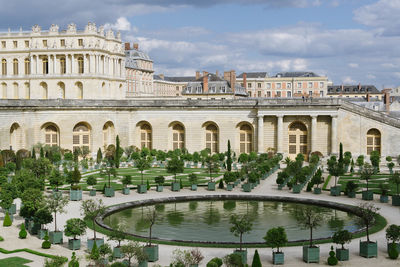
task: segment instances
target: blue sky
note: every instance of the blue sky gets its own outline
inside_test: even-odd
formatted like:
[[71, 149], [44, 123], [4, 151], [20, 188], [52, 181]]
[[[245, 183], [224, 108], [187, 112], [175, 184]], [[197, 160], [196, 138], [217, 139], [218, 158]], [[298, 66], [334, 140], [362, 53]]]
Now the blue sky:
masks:
[[205, 70], [211, 72], [235, 69], [237, 73], [255, 71], [266, 71], [271, 75], [283, 71], [313, 71], [322, 75], [327, 75], [335, 84], [348, 83], [375, 84], [378, 88], [400, 86], [400, 0], [204, 0], [200, 1], [168, 0], [74, 0], [64, 1], [52, 0], [30, 1], [26, 0], [12, 1], [0, 0], [0, 28], [5, 31], [9, 27], [17, 31], [21, 25], [27, 31], [32, 25], [39, 24], [46, 30], [53, 22], [64, 29], [68, 23], [75, 22], [81, 29], [90, 20], [98, 25], [105, 24], [110, 27], [121, 31], [124, 41], [139, 42], [140, 49], [146, 51], [153, 59], [156, 72], [168, 75], [193, 75], [196, 70]]

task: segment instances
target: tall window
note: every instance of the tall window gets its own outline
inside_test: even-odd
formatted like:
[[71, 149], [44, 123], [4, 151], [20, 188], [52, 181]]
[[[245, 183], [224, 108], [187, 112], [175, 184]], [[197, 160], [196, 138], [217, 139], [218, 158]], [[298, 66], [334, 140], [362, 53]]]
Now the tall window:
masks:
[[80, 148], [87, 147], [89, 150], [90, 148], [90, 131], [89, 127], [85, 124], [84, 123], [80, 123], [76, 125], [73, 130], [73, 150]]
[[13, 95], [14, 99], [19, 99], [19, 87], [17, 83], [13, 83]]
[[375, 129], [370, 129], [367, 133], [367, 154], [370, 155], [372, 151], [378, 151], [380, 155], [381, 153], [381, 134], [379, 130]]
[[206, 148], [210, 150], [211, 153], [218, 153], [218, 146], [219, 148], [218, 141], [219, 138], [218, 133], [218, 128], [213, 124], [209, 124], [206, 128]]
[[19, 74], [18, 65], [18, 59], [14, 59], [13, 62], [13, 73], [14, 75], [18, 75]]
[[7, 84], [3, 82], [2, 85], [2, 98], [5, 99], [7, 98]]
[[115, 136], [115, 130], [114, 125], [113, 123], [109, 121], [103, 127], [103, 145], [104, 147], [108, 147], [109, 146], [107, 145], [114, 144]]
[[83, 99], [83, 86], [81, 82], [77, 82], [75, 85], [77, 94], [77, 99]]
[[79, 57], [78, 60], [78, 72], [79, 74], [83, 74], [84, 72], [84, 61], [83, 57]]
[[42, 70], [43, 74], [48, 74], [49, 67], [48, 64], [48, 58], [46, 57], [45, 56], [42, 60]]
[[301, 122], [293, 122], [289, 127], [289, 154], [293, 159], [297, 154], [301, 153], [305, 156], [307, 156], [307, 150], [308, 146], [307, 137], [307, 127]]
[[2, 59], [2, 75], [7, 75], [7, 61], [6, 59]]
[[45, 128], [45, 144], [51, 146], [58, 146], [58, 132], [57, 128], [53, 125], [50, 125]]
[[30, 75], [31, 73], [31, 67], [30, 60], [29, 58], [25, 58], [24, 62], [25, 66], [25, 75]]
[[178, 124], [177, 124], [173, 126], [173, 150], [178, 149], [183, 149], [185, 146], [185, 131], [182, 125]]
[[41, 82], [43, 83], [40, 83], [40, 85], [42, 93], [42, 99], [48, 99], [48, 88], [46, 83], [45, 82]]
[[252, 128], [247, 124], [245, 124], [240, 127], [240, 153], [249, 153], [252, 151], [253, 143], [253, 137]]
[[66, 74], [66, 61], [65, 57], [61, 57], [63, 58], [60, 58], [60, 74]]
[[140, 144], [141, 148], [146, 148], [151, 149], [152, 147], [152, 131], [150, 125], [146, 123], [145, 123], [140, 126], [140, 139], [141, 137]]
[[65, 84], [63, 82], [59, 82], [58, 84], [59, 92], [59, 96], [61, 99], [65, 99]]

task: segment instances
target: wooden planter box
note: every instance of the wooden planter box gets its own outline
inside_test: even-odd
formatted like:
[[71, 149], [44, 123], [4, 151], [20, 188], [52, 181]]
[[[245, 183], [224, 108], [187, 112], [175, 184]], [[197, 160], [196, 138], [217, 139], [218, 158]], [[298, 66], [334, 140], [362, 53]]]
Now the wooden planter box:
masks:
[[180, 191], [180, 183], [178, 182], [172, 182], [171, 185], [171, 190], [176, 192], [179, 191]]
[[355, 198], [356, 196], [356, 192], [348, 192], [347, 195], [349, 198]]
[[228, 191], [232, 191], [233, 189], [233, 184], [227, 184], [226, 187], [227, 192]]
[[138, 185], [137, 187], [137, 191], [139, 194], [143, 194], [147, 192], [147, 185], [145, 184], [141, 185]]
[[39, 229], [38, 232], [38, 238], [42, 240], [44, 240], [44, 238], [46, 235], [47, 233], [48, 235], [48, 230], [46, 229]]
[[130, 193], [130, 188], [126, 187], [125, 186], [122, 190], [123, 195], [129, 195]]
[[32, 235], [34, 235], [38, 234], [39, 230], [41, 229], [41, 225], [30, 220], [29, 223], [28, 228], [27, 228], [29, 233]]
[[208, 182], [208, 190], [211, 191], [215, 191], [215, 187], [216, 183], [214, 182]]
[[156, 191], [159, 192], [163, 192], [163, 185], [157, 185], [156, 187]]
[[110, 187], [105, 187], [105, 196], [108, 197], [113, 197], [115, 196], [115, 192], [114, 188]]
[[320, 249], [319, 247], [315, 247], [303, 246], [303, 261], [307, 262], [308, 263], [319, 263], [320, 253]]
[[336, 258], [340, 261], [348, 261], [349, 259], [349, 249], [346, 249], [336, 248]]
[[81, 247], [81, 240], [79, 239], [69, 239], [68, 242], [68, 248], [71, 250], [79, 250]]
[[16, 204], [12, 204], [10, 208], [8, 210], [9, 215], [12, 215], [16, 214]]
[[250, 183], [246, 183], [242, 185], [243, 191], [246, 192], [251, 192], [251, 188], [252, 190], [251, 185]]
[[53, 231], [49, 232], [49, 241], [53, 244], [62, 244], [63, 242], [63, 232], [61, 231]]
[[341, 192], [341, 186], [334, 186], [330, 188], [330, 195], [333, 196], [340, 196]]
[[77, 201], [82, 200], [82, 190], [70, 190], [70, 200], [73, 201]]
[[388, 197], [387, 195], [383, 196], [382, 194], [380, 197], [380, 203], [388, 203], [389, 198]]
[[360, 241], [359, 254], [361, 256], [366, 258], [377, 257], [378, 255], [377, 242], [369, 242], [369, 243], [366, 241]]
[[369, 190], [367, 191], [363, 191], [362, 194], [362, 199], [368, 201], [373, 200], [373, 191], [369, 191]]
[[89, 191], [89, 195], [92, 196], [96, 196], [96, 190], [94, 189], [92, 189]]
[[138, 267], [148, 267], [148, 261], [142, 261], [144, 262], [140, 262], [138, 265]]
[[[87, 248], [89, 252], [92, 250], [94, 243], [94, 239], [87, 239]], [[96, 238], [96, 244], [98, 248], [103, 244], [104, 244], [104, 238]]]
[[400, 206], [400, 195], [393, 195], [392, 198], [392, 205], [395, 206]]
[[319, 188], [315, 187], [313, 193], [316, 194], [321, 194], [321, 188]]
[[121, 251], [120, 247], [114, 247], [113, 250], [113, 256], [114, 258], [118, 258], [119, 260], [119, 258], [123, 258], [123, 253]]
[[154, 245], [150, 246], [146, 246], [144, 247], [144, 251], [148, 256], [148, 261], [150, 262], [154, 262], [158, 261], [159, 257], [159, 249], [158, 245]]
[[292, 192], [298, 194], [301, 192], [301, 188], [302, 188], [300, 184], [296, 184], [298, 185], [293, 185]]
[[273, 252], [273, 264], [276, 265], [280, 265], [284, 264], [284, 253], [282, 252], [276, 253], [278, 252]]
[[247, 263], [247, 250], [235, 250], [233, 253], [241, 256], [243, 266], [244, 265], [248, 264]]
[[198, 188], [197, 184], [192, 184], [191, 187], [192, 192], [193, 191], [197, 191], [197, 186]]

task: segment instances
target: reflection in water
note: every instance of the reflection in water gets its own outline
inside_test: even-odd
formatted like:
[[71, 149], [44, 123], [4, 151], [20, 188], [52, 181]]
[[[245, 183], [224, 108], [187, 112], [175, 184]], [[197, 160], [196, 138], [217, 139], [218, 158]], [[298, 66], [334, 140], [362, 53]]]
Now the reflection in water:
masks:
[[[304, 208], [307, 205], [291, 203], [265, 201], [255, 202], [257, 201], [226, 200], [224, 201], [195, 201], [172, 203], [158, 204], [154, 206], [157, 212], [157, 220], [153, 228], [153, 236], [159, 238], [167, 239], [223, 242], [237, 242], [237, 238], [229, 231], [230, 227], [229, 219], [232, 214], [243, 215], [248, 215], [252, 221], [253, 227], [252, 231], [244, 236], [244, 242], [264, 242], [263, 238], [268, 230], [273, 227], [281, 226], [285, 228], [289, 240], [303, 240], [309, 238], [309, 230], [300, 228], [294, 216], [297, 210]], [[327, 208], [314, 207], [320, 209], [326, 219], [323, 225], [315, 230], [313, 234], [314, 238], [330, 237], [337, 229], [342, 228], [353, 232], [358, 229], [355, 222], [355, 217], [344, 212]], [[105, 219], [105, 223], [109, 225], [113, 224], [117, 221], [128, 225], [128, 232], [144, 236], [148, 235], [148, 223], [146, 215], [148, 207], [139, 207], [120, 211], [109, 216]]]

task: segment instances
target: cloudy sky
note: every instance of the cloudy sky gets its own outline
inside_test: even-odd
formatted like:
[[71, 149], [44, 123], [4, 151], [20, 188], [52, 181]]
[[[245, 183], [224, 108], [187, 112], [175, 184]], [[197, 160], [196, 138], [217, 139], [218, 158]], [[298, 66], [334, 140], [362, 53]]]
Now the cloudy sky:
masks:
[[66, 1], [52, 0], [0, 0], [0, 30], [5, 31], [9, 28], [16, 31], [21, 27], [28, 31], [35, 23], [46, 29], [53, 23], [65, 28], [68, 23], [75, 22], [81, 29], [90, 21], [121, 31], [124, 41], [139, 42], [140, 48], [149, 53], [155, 63], [155, 72], [170, 75], [193, 75], [196, 70], [206, 70], [210, 72], [234, 69], [238, 72], [266, 71], [271, 75], [283, 71], [313, 71], [319, 74], [328, 76], [335, 84], [350, 83], [375, 84], [378, 88], [400, 86], [400, 0], [187, 0], [70, 0]]

